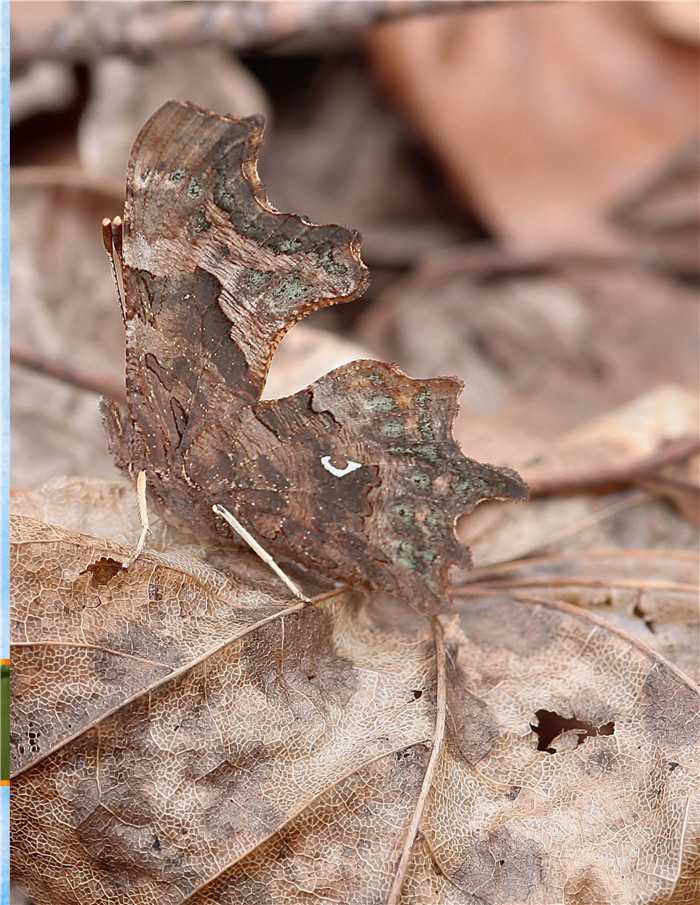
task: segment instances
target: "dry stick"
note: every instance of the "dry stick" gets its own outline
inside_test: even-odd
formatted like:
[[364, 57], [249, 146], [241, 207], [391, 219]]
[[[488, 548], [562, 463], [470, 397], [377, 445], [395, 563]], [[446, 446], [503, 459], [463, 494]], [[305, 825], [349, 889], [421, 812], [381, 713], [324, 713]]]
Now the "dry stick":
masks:
[[668, 443], [652, 454], [636, 461], [619, 466], [603, 467], [591, 471], [557, 477], [550, 480], [544, 478], [530, 481], [530, 497], [555, 496], [566, 496], [588, 491], [604, 491], [625, 486], [654, 477], [661, 468], [686, 460], [700, 451], [700, 437], [694, 436], [677, 439]]
[[512, 580], [485, 580], [481, 583], [458, 588], [452, 591], [452, 597], [463, 597], [478, 596], [488, 590], [494, 591], [501, 589], [535, 588], [539, 587], [548, 588], [561, 587], [565, 588], [580, 587], [603, 588], [613, 588], [637, 590], [663, 590], [682, 593], [696, 593], [699, 587], [695, 584], [657, 580], [653, 581], [626, 579], [592, 579], [572, 577], [568, 579], [556, 579], [552, 578]]
[[223, 518], [245, 541], [259, 558], [275, 572], [296, 597], [303, 601], [309, 602], [309, 599], [278, 565], [273, 558], [224, 506], [215, 503], [212, 507], [213, 512]]
[[507, 573], [538, 566], [595, 559], [613, 559], [618, 561], [622, 559], [640, 559], [659, 558], [675, 560], [686, 560], [697, 563], [697, 554], [691, 551], [668, 549], [611, 549], [581, 551], [574, 553], [562, 553], [525, 557], [496, 563], [472, 569], [467, 577], [453, 587], [469, 586], [477, 583], [485, 584], [502, 579], [498, 577]]
[[37, 23], [13, 25], [13, 58], [18, 65], [43, 58], [82, 61], [105, 55], [129, 56], [138, 60], [164, 48], [192, 47], [216, 42], [234, 50], [272, 48], [286, 41], [315, 38], [318, 43], [327, 42], [329, 34], [357, 33], [371, 25], [405, 16], [481, 6], [486, 0], [465, 0], [376, 0], [372, 3], [314, 3], [305, 0], [287, 3], [285, 11], [279, 12], [280, 3], [258, 2], [253, 15], [246, 3], [221, 4], [213, 17], [207, 3], [176, 4], [160, 3], [143, 11], [141, 4], [129, 4], [115, 17], [109, 18], [109, 27], [96, 27], [94, 10], [87, 4], [67, 5], [64, 12], [50, 18], [46, 26], [37, 27]]
[[41, 186], [61, 189], [65, 188], [100, 193], [108, 197], [113, 196], [115, 205], [123, 206], [124, 200], [124, 184], [123, 180], [112, 179], [95, 173], [90, 173], [78, 166], [48, 165], [20, 165], [12, 167], [10, 175], [10, 184], [12, 188], [23, 186], [28, 186], [32, 187]]
[[126, 402], [126, 397], [124, 388], [107, 376], [94, 376], [85, 373], [61, 362], [43, 355], [25, 347], [10, 345], [10, 361], [15, 364], [71, 385], [80, 389], [109, 397], [119, 402]]
[[444, 630], [437, 616], [431, 619], [436, 653], [437, 693], [435, 729], [430, 756], [418, 798], [408, 829], [401, 857], [387, 901], [387, 905], [396, 905], [399, 899], [416, 837], [443, 747], [446, 718], [446, 655], [444, 639]]

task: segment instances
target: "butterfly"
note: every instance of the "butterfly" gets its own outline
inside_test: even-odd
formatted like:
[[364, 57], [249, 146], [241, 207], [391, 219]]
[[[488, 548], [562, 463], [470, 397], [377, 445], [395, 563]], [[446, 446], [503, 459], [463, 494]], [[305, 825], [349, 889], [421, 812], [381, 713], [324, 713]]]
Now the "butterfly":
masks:
[[257, 156], [265, 125], [261, 115], [242, 118], [214, 114], [189, 103], [170, 102], [158, 109], [138, 134], [128, 164], [124, 218], [107, 221], [126, 334], [126, 405], [104, 398], [102, 407], [109, 444], [118, 466], [132, 477], [144, 472], [150, 497], [207, 544], [232, 543], [231, 529], [211, 508], [224, 507], [278, 560], [289, 560], [330, 579], [365, 591], [382, 590], [407, 600], [419, 612], [431, 614], [447, 610], [450, 566], [470, 567], [470, 552], [455, 537], [455, 519], [485, 499], [525, 499], [528, 490], [516, 472], [464, 458], [451, 433], [462, 385], [457, 378], [413, 379], [391, 364], [365, 359], [338, 367], [296, 394], [273, 400], [260, 400], [272, 356], [285, 332], [309, 312], [358, 297], [368, 285], [368, 272], [360, 258], [360, 234], [336, 225], [314, 225], [302, 216], [278, 212], [268, 201], [257, 172]]

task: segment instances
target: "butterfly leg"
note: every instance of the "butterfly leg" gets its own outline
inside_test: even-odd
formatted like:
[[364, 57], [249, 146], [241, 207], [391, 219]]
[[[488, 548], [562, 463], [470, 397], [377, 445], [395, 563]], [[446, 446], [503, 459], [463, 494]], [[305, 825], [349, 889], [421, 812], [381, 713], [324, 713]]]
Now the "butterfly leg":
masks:
[[137, 491], [137, 499], [141, 524], [142, 528], [135, 552], [129, 561], [124, 565], [127, 567], [133, 564], [138, 558], [145, 548], [147, 536], [151, 531], [148, 513], [146, 494], [146, 471], [140, 471], [137, 477], [136, 487]]
[[297, 598], [306, 601], [310, 600], [279, 566], [272, 557], [239, 522], [225, 507], [215, 504], [212, 508], [213, 512], [225, 520], [247, 543], [256, 555], [274, 571]]

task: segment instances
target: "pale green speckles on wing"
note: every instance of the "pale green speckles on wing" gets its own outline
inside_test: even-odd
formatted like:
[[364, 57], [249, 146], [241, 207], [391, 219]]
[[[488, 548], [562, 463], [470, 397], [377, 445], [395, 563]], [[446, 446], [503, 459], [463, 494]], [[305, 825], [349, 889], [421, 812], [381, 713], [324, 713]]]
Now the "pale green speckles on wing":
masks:
[[391, 396], [385, 395], [375, 395], [367, 399], [367, 406], [373, 411], [379, 413], [388, 412], [397, 407], [397, 404]]

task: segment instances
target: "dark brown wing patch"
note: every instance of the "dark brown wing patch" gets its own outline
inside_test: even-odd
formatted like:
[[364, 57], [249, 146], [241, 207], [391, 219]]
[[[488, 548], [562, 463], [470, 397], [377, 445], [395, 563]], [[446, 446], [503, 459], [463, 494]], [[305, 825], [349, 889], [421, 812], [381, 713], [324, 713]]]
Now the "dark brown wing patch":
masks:
[[257, 175], [256, 159], [264, 125], [260, 117], [241, 119], [214, 115], [190, 105], [170, 102], [154, 114], [138, 136], [129, 163], [121, 255], [125, 300], [128, 412], [111, 402], [104, 405], [107, 429], [118, 464], [134, 473], [144, 469], [153, 495], [202, 538], [219, 543], [229, 530], [210, 510], [216, 502], [230, 509], [278, 558], [291, 559], [338, 581], [368, 590], [379, 589], [404, 597], [422, 613], [447, 609], [446, 589], [450, 564], [469, 565], [469, 553], [454, 537], [454, 520], [484, 498], [524, 498], [527, 489], [514, 472], [465, 460], [451, 435], [461, 384], [457, 379], [413, 380], [391, 365], [372, 361], [355, 362], [335, 370], [296, 395], [267, 403], [259, 400], [273, 351], [286, 330], [311, 310], [358, 296], [367, 284], [367, 272], [359, 257], [359, 234], [337, 226], [318, 226], [270, 207]]

